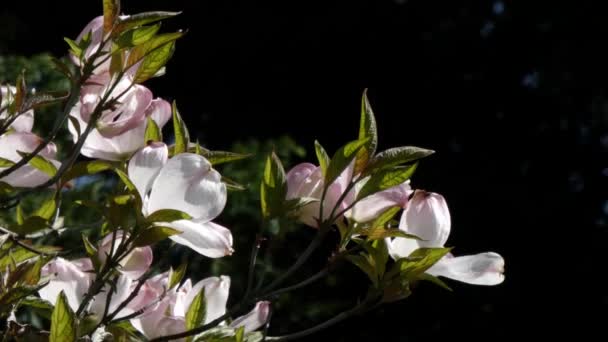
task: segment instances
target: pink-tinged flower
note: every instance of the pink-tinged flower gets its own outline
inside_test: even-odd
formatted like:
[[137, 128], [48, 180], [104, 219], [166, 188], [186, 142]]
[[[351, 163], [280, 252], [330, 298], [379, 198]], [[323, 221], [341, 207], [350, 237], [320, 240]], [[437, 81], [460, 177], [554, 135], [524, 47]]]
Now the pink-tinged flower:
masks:
[[[398, 259], [409, 256], [415, 250], [422, 247], [443, 247], [447, 240], [450, 233], [451, 225], [450, 213], [444, 198], [439, 194], [416, 190], [401, 218], [399, 229], [417, 236], [423, 240], [400, 238], [387, 241], [389, 252], [394, 259]], [[481, 285], [495, 285], [501, 283], [504, 279], [504, 260], [499, 254], [488, 252], [474, 255], [457, 257], [448, 254], [425, 272], [435, 276], [441, 276], [467, 283]]]
[[[91, 58], [93, 54], [97, 52], [104, 39], [103, 30], [103, 15], [95, 18], [85, 26], [85, 27], [76, 39], [76, 43], [80, 43], [85, 36], [90, 33], [90, 42], [87, 48], [83, 52], [83, 59], [87, 60]], [[99, 74], [108, 71], [110, 66], [110, 59], [104, 60], [107, 58], [107, 54], [103, 54], [94, 61], [93, 61], [95, 65], [101, 63], [94, 71], [93, 69], [94, 74]], [[81, 66], [81, 61], [76, 57], [70, 54], [70, 57], [75, 65]], [[110, 43], [106, 43], [101, 50], [108, 53], [110, 49]]]
[[[351, 210], [345, 214], [347, 217], [361, 223], [372, 221], [389, 208], [397, 206], [402, 208], [406, 208], [408, 201], [408, 197], [411, 195], [412, 191], [408, 180], [407, 182], [376, 193], [366, 197], [355, 204]], [[364, 183], [358, 183], [357, 187], [357, 191], [362, 187]]]
[[[6, 86], [0, 86], [0, 122], [5, 119], [9, 116], [7, 107], [12, 103], [11, 99], [14, 99], [16, 92], [16, 87], [8, 85]], [[20, 132], [31, 132], [33, 126], [34, 120], [34, 111], [29, 109], [26, 113], [21, 113], [17, 118], [16, 117], [9, 127], [15, 131]]]
[[[25, 132], [12, 132], [0, 136], [0, 157], [16, 163], [22, 159], [18, 152], [30, 153], [40, 145], [42, 141], [39, 137], [34, 134]], [[27, 163], [8, 175], [0, 179], [0, 181], [5, 182], [15, 187], [34, 187], [42, 184], [49, 180], [49, 175], [35, 168]], [[39, 155], [47, 159], [56, 167], [60, 167], [60, 162], [54, 159], [56, 155], [56, 148], [53, 143], [49, 143], [40, 151]], [[0, 168], [1, 171], [7, 168]]]
[[[286, 175], [287, 185], [287, 192], [286, 199], [304, 198], [308, 198], [316, 200], [300, 209], [298, 213], [298, 220], [311, 227], [317, 228], [320, 208], [320, 202], [324, 186], [324, 181], [321, 168], [309, 163], [301, 163], [292, 168]], [[333, 183], [329, 187], [326, 194], [323, 207], [323, 219], [327, 220], [342, 194], [343, 194], [352, 178], [353, 164], [351, 163]], [[336, 214], [346, 208], [354, 199], [354, 191], [349, 191], [345, 198], [337, 207]]]
[[228, 229], [212, 222], [222, 211], [226, 203], [227, 197], [226, 186], [221, 180], [221, 175], [213, 169], [209, 161], [200, 155], [189, 153], [182, 153], [168, 160], [168, 147], [163, 143], [156, 142], [148, 145], [136, 153], [130, 161], [128, 167], [129, 176], [135, 185], [143, 201], [143, 214], [147, 216], [161, 209], [173, 209], [183, 211], [193, 218], [189, 220], [180, 220], [161, 224], [177, 229], [183, 233], [169, 237], [175, 242], [188, 247], [203, 255], [214, 258], [232, 254], [232, 235]]
[[71, 115], [87, 123], [90, 121], [92, 115], [106, 93], [111, 89], [108, 99], [117, 99], [118, 103], [114, 108], [104, 110], [96, 123], [96, 127], [99, 133], [105, 137], [113, 137], [119, 135], [140, 125], [146, 120], [146, 111], [150, 105], [153, 99], [152, 92], [142, 85], [134, 84], [130, 77], [124, 77], [118, 80], [110, 76], [109, 71], [104, 73], [91, 76], [86, 83], [81, 89], [79, 105], [74, 107], [71, 111]]
[[[143, 120], [135, 120], [138, 124], [119, 134], [112, 137], [105, 137], [96, 129], [92, 130], [85, 142], [81, 151], [82, 154], [88, 157], [115, 161], [128, 159], [134, 153], [145, 145], [145, 133], [147, 125], [147, 118], [150, 117], [162, 129], [172, 116], [170, 103], [162, 99], [156, 99], [151, 101], [149, 105], [145, 110]], [[81, 116], [80, 108], [82, 105], [79, 101], [70, 113], [78, 122], [81, 130], [84, 130], [87, 124]], [[68, 128], [73, 137], [74, 141], [78, 141], [78, 131], [71, 121]]]
[[[58, 257], [48, 263], [42, 268], [41, 273], [43, 281], [48, 281], [47, 285], [43, 287], [38, 291], [41, 298], [55, 304], [60, 292], [63, 291], [66, 296], [68, 303], [73, 310], [77, 310], [84, 299], [94, 279], [93, 267], [90, 259], [86, 258], [69, 261]], [[133, 283], [131, 279], [122, 274], [116, 281], [115, 291], [110, 299], [109, 312], [111, 313], [116, 310], [123, 301], [127, 299], [131, 292]], [[99, 320], [104, 312], [108, 294], [113, 289], [107, 284], [98, 294], [93, 297], [86, 309], [94, 317]], [[127, 307], [119, 312], [117, 318], [130, 314], [134, 311]]]
[[79, 259], [72, 262], [62, 258], [58, 257], [45, 265], [41, 271], [41, 276], [50, 282], [45, 286], [39, 290], [40, 297], [54, 304], [60, 292], [64, 291], [69, 304], [73, 311], [77, 309], [88, 290], [94, 278], [94, 274], [90, 272], [93, 268], [89, 259]]
[[[186, 280], [178, 289], [173, 289], [168, 291], [165, 296], [156, 307], [148, 309], [141, 315], [136, 318], [131, 320], [132, 325], [145, 336], [150, 339], [160, 336], [178, 333], [186, 330], [185, 321], [185, 317], [195, 297], [204, 289], [206, 304], [206, 313], [205, 320], [202, 324], [208, 323], [224, 315], [226, 311], [226, 305], [229, 293], [230, 283], [230, 278], [226, 276], [222, 276], [203, 279], [193, 286], [190, 279]], [[151, 280], [150, 287], [154, 289], [149, 292], [158, 292], [158, 286], [162, 283], [165, 287], [168, 276], [166, 273], [162, 276]], [[148, 281], [144, 286], [148, 285]]]
[[270, 301], [258, 301], [253, 310], [246, 314], [234, 320], [230, 325], [230, 326], [234, 328], [244, 327], [245, 333], [251, 332], [256, 330], [263, 326], [267, 323], [270, 311]]
[[[135, 248], [120, 261], [120, 267], [117, 269], [123, 274], [129, 278], [135, 280], [142, 276], [148, 270], [152, 263], [153, 259], [153, 253], [151, 247], [145, 246], [147, 247], [139, 247]], [[110, 252], [112, 245], [113, 233], [107, 235], [102, 241], [98, 250], [98, 257], [101, 263], [104, 264]], [[124, 238], [124, 233], [120, 230], [116, 235], [113, 254], [115, 253]]]

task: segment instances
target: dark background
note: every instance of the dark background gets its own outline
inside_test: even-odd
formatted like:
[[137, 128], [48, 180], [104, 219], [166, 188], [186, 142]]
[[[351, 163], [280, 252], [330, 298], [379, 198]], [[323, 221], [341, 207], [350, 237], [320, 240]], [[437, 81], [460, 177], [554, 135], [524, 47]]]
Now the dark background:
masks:
[[[380, 149], [401, 145], [415, 145], [433, 149], [439, 152], [423, 162], [414, 179], [414, 186], [444, 194], [450, 206], [453, 222], [450, 244], [458, 255], [494, 250], [506, 258], [506, 281], [498, 287], [478, 287], [449, 282], [455, 291], [450, 293], [431, 286], [420, 286], [412, 297], [337, 326], [310, 339], [427, 341], [431, 340], [499, 340], [572, 334], [581, 339], [604, 330], [608, 297], [605, 293], [606, 252], [604, 248], [608, 233], [608, 93], [605, 10], [587, 1], [433, 1], [429, 0], [309, 1], [127, 1], [122, 2], [125, 14], [149, 10], [182, 10], [183, 14], [165, 25], [165, 30], [184, 28], [190, 32], [179, 44], [165, 77], [148, 83], [157, 96], [177, 100], [191, 131], [209, 148], [228, 149], [234, 140], [274, 137], [287, 133], [309, 149], [317, 138], [330, 150], [356, 137], [361, 93], [366, 86], [379, 123]], [[32, 54], [48, 51], [60, 57], [66, 51], [62, 36], [75, 37], [90, 19], [101, 13], [100, 1], [13, 1], [0, 5], [0, 54]], [[332, 296], [364, 294], [364, 285], [351, 281], [347, 289]], [[303, 322], [301, 328], [315, 324]]]

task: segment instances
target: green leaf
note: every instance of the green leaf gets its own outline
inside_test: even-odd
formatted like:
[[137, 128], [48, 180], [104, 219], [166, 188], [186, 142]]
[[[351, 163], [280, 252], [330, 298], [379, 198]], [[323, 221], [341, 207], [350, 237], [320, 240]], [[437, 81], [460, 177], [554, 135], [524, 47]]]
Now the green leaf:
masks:
[[151, 214], [147, 217], [147, 221], [151, 223], [158, 222], [170, 222], [178, 220], [187, 219], [193, 218], [188, 214], [184, 212], [178, 210], [172, 209], [160, 209]]
[[65, 92], [37, 92], [30, 95], [25, 101], [23, 105], [23, 110], [36, 109], [48, 105], [60, 102], [66, 99], [70, 95]]
[[142, 83], [149, 79], [154, 77], [165, 65], [173, 55], [175, 48], [175, 42], [171, 41], [147, 53], [142, 62], [137, 69], [133, 83]]
[[187, 262], [183, 262], [176, 270], [171, 269], [169, 279], [170, 279], [168, 289], [171, 289], [176, 286], [181, 282], [185, 275], [188, 266]]
[[23, 209], [20, 202], [20, 204], [17, 205], [16, 212], [16, 221], [18, 225], [22, 225], [24, 223], [25, 219], [25, 214], [23, 213]]
[[418, 240], [423, 240], [415, 235], [409, 234], [399, 229], [388, 229], [381, 226], [373, 226], [369, 228], [363, 228], [357, 229], [354, 233], [362, 236], [366, 236], [368, 241], [379, 240], [393, 237], [413, 239]]
[[64, 39], [68, 44], [70, 46], [70, 50], [71, 54], [75, 56], [76, 58], [81, 59], [83, 51], [79, 45], [74, 41], [66, 37], [64, 37]]
[[276, 154], [273, 151], [266, 159], [262, 182], [260, 191], [262, 215], [267, 219], [278, 216], [282, 213], [287, 190], [286, 178], [284, 169], [281, 162]]
[[415, 280], [444, 256], [450, 252], [451, 248], [419, 248], [411, 253], [408, 257], [397, 260], [390, 271], [387, 273], [387, 277], [393, 277], [398, 274], [402, 275], [406, 280]]
[[[57, 173], [57, 169], [54, 164], [53, 164], [48, 160], [40, 155], [36, 155], [28, 162], [31, 166], [43, 172], [49, 176], [49, 177], [53, 177]], [[28, 153], [17, 151], [22, 158], [27, 157]]]
[[27, 93], [27, 87], [25, 81], [24, 71], [22, 71], [19, 75], [16, 82], [16, 90], [15, 99], [13, 103], [15, 107], [15, 113], [20, 113], [24, 111], [24, 104]]
[[323, 176], [325, 177], [330, 160], [328, 155], [326, 151], [320, 143], [319, 143], [316, 139], [314, 143], [315, 145], [315, 150], [318, 161], [322, 171]]
[[70, 307], [63, 291], [61, 291], [56, 302], [56, 304], [51, 317], [51, 326], [49, 342], [71, 342], [76, 341], [77, 336], [76, 331], [77, 322], [74, 313]]
[[427, 273], [424, 273], [419, 276], [419, 279], [424, 281], [428, 281], [442, 288], [451, 292], [453, 291], [447, 284], [440, 279], [434, 276]]
[[118, 33], [123, 32], [127, 30], [145, 25], [176, 16], [182, 12], [162, 12], [146, 12], [133, 15], [123, 19], [119, 18], [118, 22], [115, 27], [114, 33]]
[[131, 194], [124, 194], [126, 195], [121, 195], [113, 196], [112, 199], [113, 202], [118, 205], [126, 205], [130, 203], [134, 198], [135, 197]]
[[41, 203], [37, 210], [34, 212], [33, 216], [37, 216], [42, 218], [46, 220], [50, 220], [55, 214], [57, 209], [56, 202], [54, 196], [51, 196]]
[[335, 153], [330, 162], [325, 176], [325, 188], [329, 187], [349, 165], [355, 157], [357, 153], [369, 140], [369, 138], [363, 138], [365, 139], [356, 140], [348, 143], [342, 147]]
[[12, 161], [7, 159], [3, 158], [0, 157], [0, 167], [3, 168], [7, 168], [12, 166], [16, 163]]
[[285, 210], [295, 212], [308, 205], [317, 202], [319, 202], [319, 199], [312, 198], [306, 197], [302, 197], [300, 198], [296, 198], [288, 200], [285, 201]]
[[369, 138], [369, 141], [358, 151], [356, 159], [354, 174], [357, 174], [364, 170], [370, 159], [374, 156], [378, 142], [377, 130], [375, 117], [367, 96], [367, 89], [365, 89], [362, 96], [361, 111], [360, 120], [359, 139]]
[[185, 318], [186, 330], [194, 329], [200, 325], [205, 321], [206, 313], [206, 306], [205, 289], [204, 286], [192, 301], [187, 311]]
[[12, 262], [19, 263], [26, 260], [38, 256], [34, 253], [21, 247], [16, 247], [10, 250], [10, 256], [8, 252], [8, 247], [6, 250], [3, 245], [0, 251], [0, 255], [3, 255], [0, 258], [0, 269], [6, 269]]
[[34, 233], [41, 230], [49, 227], [47, 220], [41, 217], [37, 216], [32, 216], [25, 219], [22, 224], [11, 225], [10, 230], [16, 233], [21, 236]]
[[415, 164], [401, 167], [395, 167], [390, 169], [382, 170], [372, 175], [368, 181], [361, 188], [357, 195], [357, 200], [360, 200], [375, 193], [382, 191], [401, 184], [411, 178], [417, 167], [418, 163], [413, 163]]
[[137, 191], [135, 186], [129, 178], [127, 174], [123, 171], [115, 168], [114, 171], [119, 177], [123, 182], [127, 188], [131, 191]]
[[99, 160], [95, 160], [91, 161], [76, 162], [63, 176], [62, 181], [64, 184], [70, 180], [86, 175], [90, 175], [98, 173], [103, 171], [110, 170], [114, 168], [114, 164], [107, 161]]
[[9, 184], [5, 182], [0, 181], [0, 195], [7, 195], [15, 191], [15, 188], [13, 187]]
[[235, 334], [235, 342], [244, 342], [244, 336], [245, 328], [246, 327], [242, 326], [238, 328], [237, 327]]
[[6, 284], [11, 287], [22, 285], [37, 285], [40, 280], [40, 273], [42, 268], [47, 260], [40, 257], [28, 260], [22, 263], [18, 264], [17, 268], [12, 272], [10, 272]]
[[412, 146], [406, 146], [402, 147], [398, 147], [389, 149], [382, 152], [375, 156], [367, 167], [365, 173], [365, 174], [369, 174], [379, 170], [387, 169], [395, 166], [413, 162], [431, 155], [435, 151]]
[[374, 240], [371, 245], [367, 244], [362, 245], [368, 252], [371, 256], [375, 264], [376, 273], [379, 281], [384, 275], [386, 269], [386, 265], [389, 257], [388, 250], [386, 243], [384, 239], [380, 239], [378, 240]]
[[395, 206], [389, 208], [383, 212], [373, 221], [372, 226], [375, 227], [385, 227], [395, 216], [402, 208], [399, 206]]
[[86, 253], [90, 258], [96, 256], [98, 252], [96, 247], [91, 243], [86, 235], [82, 234], [82, 238]]
[[173, 151], [175, 155], [182, 153], [187, 152], [190, 139], [189, 136], [188, 130], [178, 111], [175, 100], [173, 102], [172, 107], [175, 142]]
[[224, 176], [222, 176], [221, 180], [226, 186], [228, 190], [237, 191], [243, 191], [247, 189], [244, 185], [240, 184], [237, 182]]
[[116, 23], [117, 23], [121, 7], [120, 0], [103, 0], [103, 15], [104, 19], [103, 26], [103, 32], [108, 33], [112, 31]]
[[129, 30], [121, 34], [114, 42], [117, 46], [119, 48], [133, 47], [144, 43], [151, 39], [158, 31], [161, 27], [160, 23], [155, 25], [145, 26]]
[[114, 76], [123, 70], [124, 63], [125, 53], [123, 50], [119, 50], [112, 53], [110, 59], [110, 75]]
[[38, 314], [45, 318], [49, 320], [51, 319], [53, 309], [53, 305], [49, 302], [40, 298], [32, 296], [27, 296], [29, 297], [23, 298], [19, 304], [27, 306]]
[[3, 309], [10, 308], [14, 304], [19, 301], [23, 298], [30, 296], [36, 293], [42, 287], [47, 284], [45, 283], [35, 286], [25, 285], [12, 288], [5, 292], [0, 294], [0, 313]]
[[375, 262], [367, 255], [349, 255], [345, 257], [348, 261], [352, 263], [364, 272], [372, 282], [374, 287], [378, 288], [378, 274], [375, 266]]
[[249, 154], [241, 154], [232, 152], [222, 151], [213, 151], [201, 148], [199, 154], [206, 158], [211, 164], [215, 166], [220, 164], [227, 163], [244, 159], [249, 158], [253, 155]]
[[[125, 70], [129, 68], [139, 62], [145, 59], [151, 52], [160, 48], [178, 39], [185, 34], [182, 32], [175, 32], [173, 33], [169, 33], [158, 35], [149, 40], [142, 44], [135, 46], [130, 52], [125, 66]], [[162, 49], [167, 49], [167, 46]]]
[[147, 143], [146, 144], [151, 141], [158, 142], [162, 142], [162, 134], [161, 130], [155, 121], [150, 117], [148, 117], [147, 120], [147, 124], [145, 132], [144, 143]]
[[134, 241], [133, 244], [136, 247], [142, 247], [155, 244], [156, 243], [164, 240], [170, 236], [182, 233], [182, 232], [173, 228], [157, 226], [153, 226], [142, 231]]

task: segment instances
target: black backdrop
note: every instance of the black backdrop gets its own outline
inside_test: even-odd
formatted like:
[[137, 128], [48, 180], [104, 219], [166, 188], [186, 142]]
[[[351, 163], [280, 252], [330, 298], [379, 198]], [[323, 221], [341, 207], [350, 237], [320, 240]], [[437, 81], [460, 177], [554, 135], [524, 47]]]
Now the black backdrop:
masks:
[[[181, 42], [164, 78], [149, 83], [156, 95], [177, 100], [189, 126], [211, 148], [229, 148], [232, 141], [249, 137], [273, 137], [287, 132], [309, 148], [316, 137], [330, 150], [356, 136], [361, 91], [367, 87], [378, 120], [381, 147], [409, 144], [435, 149], [439, 153], [423, 163], [416, 176], [415, 186], [444, 194], [450, 205], [454, 227], [449, 243], [459, 255], [491, 250], [501, 253], [507, 261], [505, 284], [488, 288], [452, 284], [455, 292], [451, 293], [424, 286], [411, 298], [336, 327], [314, 338], [353, 340], [497, 340], [576, 333], [579, 338], [604, 329], [608, 299], [605, 293], [605, 242], [608, 235], [608, 157], [608, 92], [605, 11], [588, 1], [434, 1], [430, 0], [252, 1], [124, 0], [122, 9], [127, 13], [156, 9], [185, 11], [169, 23], [165, 29], [186, 28], [190, 32]], [[65, 52], [62, 36], [75, 37], [87, 21], [100, 13], [100, 1], [4, 1], [0, 7], [0, 53], [31, 54], [46, 51], [59, 55]]]

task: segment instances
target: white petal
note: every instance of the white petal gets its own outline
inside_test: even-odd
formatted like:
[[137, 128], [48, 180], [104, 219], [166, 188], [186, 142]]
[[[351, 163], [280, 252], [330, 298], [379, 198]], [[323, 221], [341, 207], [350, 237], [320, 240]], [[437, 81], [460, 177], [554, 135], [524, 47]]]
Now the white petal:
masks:
[[200, 155], [189, 153], [182, 153], [169, 160], [161, 170], [153, 184], [148, 203], [148, 212], [152, 213], [160, 209], [174, 209], [184, 211], [199, 221], [210, 221], [221, 213], [226, 203], [227, 198], [226, 187], [217, 171], [211, 168], [209, 161]]
[[55, 258], [44, 266], [41, 272], [42, 277], [48, 277], [49, 283], [44, 287], [39, 290], [40, 297], [43, 299], [55, 304], [58, 296], [61, 291], [65, 293], [68, 303], [73, 310], [77, 310], [93, 279], [93, 274], [86, 272], [89, 269], [83, 269], [79, 267], [78, 263], [74, 263], [59, 257]]
[[226, 306], [229, 294], [231, 279], [227, 276], [223, 276], [219, 277], [210, 277], [202, 280], [193, 286], [186, 297], [184, 302], [186, 308], [189, 308], [193, 300], [200, 292], [204, 288], [205, 292], [206, 308], [206, 316], [204, 324], [206, 324], [220, 317], [226, 313]]
[[[32, 133], [18, 132], [14, 132], [0, 136], [0, 157], [17, 163], [21, 158], [17, 151], [28, 153], [33, 151], [42, 141], [39, 137]], [[45, 173], [34, 168], [27, 163], [0, 180], [16, 187], [32, 187], [37, 186], [47, 181], [50, 177]], [[44, 149], [40, 151], [40, 156], [46, 157], [57, 169], [61, 165], [58, 161], [53, 159], [56, 154], [56, 148], [53, 143], [49, 143]], [[6, 169], [0, 167], [0, 171]]]
[[233, 250], [232, 247], [233, 241], [231, 233], [228, 229], [220, 225], [210, 222], [202, 223], [189, 220], [179, 220], [163, 224], [181, 231], [183, 233], [170, 236], [173, 241], [188, 247], [201, 254], [211, 258], [217, 258], [232, 254]]
[[404, 209], [407, 205], [410, 189], [409, 180], [406, 183], [390, 188], [367, 197], [357, 203], [347, 215], [348, 216], [358, 222], [368, 222], [373, 220], [390, 207], [398, 206]]
[[169, 120], [172, 116], [172, 109], [170, 104], [166, 101], [160, 98], [152, 100], [150, 105], [146, 111], [146, 116], [152, 118], [160, 128], [164, 127], [164, 126]]
[[236, 328], [240, 327], [244, 327], [245, 333], [254, 331], [259, 328], [266, 324], [270, 310], [270, 302], [266, 301], [261, 301], [256, 303], [256, 305], [254, 309], [248, 313], [242, 316], [235, 319], [229, 326]]
[[315, 170], [317, 168], [315, 165], [308, 163], [301, 163], [292, 168], [286, 175], [286, 180], [288, 188], [286, 198], [291, 199], [299, 197], [306, 197], [301, 190], [302, 187], [310, 176]]
[[[127, 160], [132, 154], [145, 145], [144, 139], [146, 126], [145, 122], [140, 125], [119, 135], [109, 138], [103, 137], [96, 128], [90, 132], [81, 151], [81, 154], [90, 158], [117, 161]], [[81, 105], [79, 103], [71, 110], [70, 115], [75, 118], [79, 124], [81, 133], [85, 130], [87, 124], [82, 118], [80, 112]], [[77, 130], [70, 119], [68, 126], [69, 130], [73, 137], [74, 142], [78, 140]]]
[[402, 216], [399, 227], [402, 230], [420, 237], [424, 241], [419, 241], [420, 247], [443, 247], [449, 236], [451, 227], [451, 223], [450, 214], [445, 199], [441, 195], [420, 190], [416, 190], [405, 211]]
[[128, 166], [128, 171], [129, 177], [133, 182], [139, 192], [142, 199], [145, 198], [154, 180], [160, 171], [163, 165], [165, 165], [168, 159], [168, 148], [163, 142], [153, 142], [137, 152], [130, 160]]
[[418, 240], [400, 237], [396, 238], [386, 239], [389, 255], [395, 260], [409, 256], [412, 252], [421, 247]]
[[[116, 287], [110, 299], [110, 303], [108, 312], [111, 313], [115, 311], [123, 301], [127, 299], [131, 292], [131, 288], [133, 283], [132, 279], [124, 275], [120, 275], [116, 281]], [[93, 299], [89, 311], [94, 314], [100, 319], [104, 312], [108, 296], [112, 288], [108, 283]], [[117, 317], [120, 317], [128, 315], [134, 312], [132, 309], [127, 306], [118, 313]]]
[[504, 260], [499, 254], [492, 252], [487, 252], [474, 255], [455, 257], [449, 255], [443, 258], [429, 269], [426, 272], [432, 275], [444, 277], [475, 285], [496, 285], [502, 283], [504, 279]]

